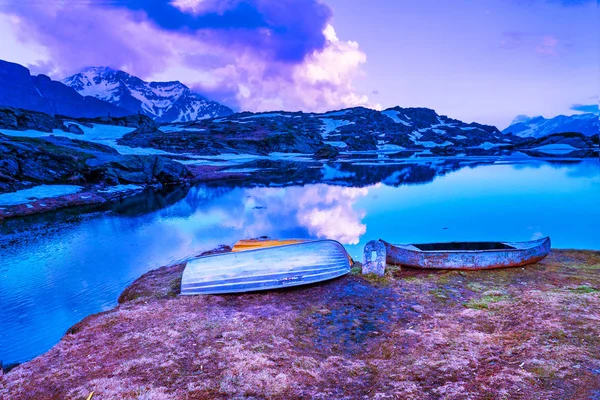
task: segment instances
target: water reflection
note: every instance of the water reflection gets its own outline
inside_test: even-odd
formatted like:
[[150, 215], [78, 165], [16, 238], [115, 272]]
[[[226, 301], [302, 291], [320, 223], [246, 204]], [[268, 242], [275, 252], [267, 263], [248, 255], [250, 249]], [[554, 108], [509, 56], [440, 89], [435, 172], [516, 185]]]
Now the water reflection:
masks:
[[[5, 362], [24, 361], [46, 350], [59, 340], [67, 328], [88, 315], [113, 307], [120, 292], [135, 279], [148, 270], [183, 259], [193, 254], [245, 238], [268, 236], [279, 238], [332, 238], [344, 243], [352, 256], [360, 259], [362, 247], [367, 241], [381, 237], [393, 242], [416, 242], [462, 240], [526, 240], [550, 234], [556, 247], [600, 249], [600, 237], [596, 232], [600, 219], [600, 161], [591, 159], [576, 163], [510, 162], [503, 160], [432, 160], [428, 162], [400, 162], [390, 165], [366, 165], [343, 162], [323, 164], [290, 164], [267, 173], [263, 172], [220, 185], [206, 185], [166, 192], [148, 193], [108, 206], [103, 210], [69, 210], [47, 215], [3, 222], [0, 228], [0, 359]], [[278, 187], [265, 187], [269, 181]]]

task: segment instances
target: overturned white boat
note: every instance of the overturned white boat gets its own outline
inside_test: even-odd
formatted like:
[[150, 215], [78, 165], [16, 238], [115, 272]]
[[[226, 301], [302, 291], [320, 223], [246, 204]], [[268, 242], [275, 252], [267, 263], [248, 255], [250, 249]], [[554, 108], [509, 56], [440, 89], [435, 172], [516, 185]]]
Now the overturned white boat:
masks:
[[341, 244], [332, 240], [315, 241], [235, 252], [203, 257], [188, 262], [182, 276], [181, 295], [214, 294], [236, 293], [281, 288], [315, 283], [339, 277], [348, 273], [351, 267], [349, 255]]

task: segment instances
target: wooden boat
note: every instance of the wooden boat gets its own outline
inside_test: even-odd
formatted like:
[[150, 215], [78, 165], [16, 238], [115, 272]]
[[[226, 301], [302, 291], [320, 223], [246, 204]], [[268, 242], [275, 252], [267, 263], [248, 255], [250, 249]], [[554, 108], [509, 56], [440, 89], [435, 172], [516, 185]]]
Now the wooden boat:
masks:
[[386, 263], [409, 267], [427, 269], [442, 269], [473, 270], [490, 269], [522, 266], [540, 261], [548, 255], [551, 247], [551, 239], [547, 237], [542, 239], [526, 242], [463, 242], [393, 245], [382, 240], [386, 247]]
[[313, 241], [209, 256], [189, 261], [183, 273], [181, 288], [181, 295], [236, 293], [281, 288], [315, 283], [343, 276], [349, 272], [351, 265], [346, 251], [340, 243], [332, 240]]

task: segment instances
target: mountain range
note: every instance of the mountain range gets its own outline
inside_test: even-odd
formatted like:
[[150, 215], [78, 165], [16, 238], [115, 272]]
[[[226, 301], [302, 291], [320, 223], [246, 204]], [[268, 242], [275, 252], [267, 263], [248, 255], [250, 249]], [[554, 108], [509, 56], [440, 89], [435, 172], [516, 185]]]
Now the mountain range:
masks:
[[21, 65], [0, 60], [0, 105], [26, 109], [51, 114], [56, 114], [74, 117], [96, 117], [110, 114], [114, 116], [124, 116], [131, 113], [129, 111], [91, 96], [83, 96], [73, 89], [59, 82], [51, 80], [47, 75], [32, 76], [29, 70]]
[[[134, 114], [146, 115], [158, 123], [193, 123], [199, 120], [210, 120], [209, 124], [218, 131], [222, 128], [214, 124], [220, 121], [236, 126], [237, 131], [247, 131], [252, 126], [271, 120], [275, 126], [281, 125], [282, 117], [294, 122], [301, 118], [301, 126], [308, 125], [304, 118], [317, 119], [322, 126], [320, 130], [327, 142], [353, 150], [380, 148], [384, 146], [440, 148], [465, 145], [489, 147], [514, 142], [519, 138], [537, 139], [554, 133], [579, 132], [586, 136], [596, 135], [600, 130], [598, 115], [592, 113], [550, 118], [520, 116], [502, 132], [491, 126], [464, 122], [436, 114], [433, 110], [422, 108], [403, 108], [397, 107], [379, 111], [359, 107], [320, 114], [299, 112], [241, 113], [235, 114], [227, 107], [203, 97], [180, 82], [147, 82], [126, 72], [104, 67], [90, 67], [59, 82], [44, 75], [33, 76], [28, 69], [18, 64], [0, 60], [0, 105], [78, 118], [88, 118], [112, 116], [117, 117]], [[253, 119], [265, 119], [261, 121], [246, 126]]]
[[91, 118], [111, 115], [117, 117], [140, 113], [150, 117], [158, 122], [179, 122], [230, 115], [232, 110], [214, 101], [209, 100], [194, 92], [180, 82], [146, 82], [125, 72], [103, 67], [86, 68], [81, 72], [65, 79], [63, 82], [56, 81], [45, 75], [31, 75], [29, 69], [18, 64], [0, 60], [0, 105], [77, 118]]
[[231, 109], [216, 102], [207, 99], [196, 93], [180, 82], [146, 82], [123, 71], [116, 70], [106, 67], [89, 67], [80, 72], [61, 81], [66, 85], [74, 89], [83, 96], [91, 96], [127, 110], [131, 113], [139, 113], [149, 116], [157, 122], [183, 122], [229, 115], [233, 113]]
[[509, 127], [503, 130], [504, 133], [511, 133], [520, 137], [533, 138], [538, 138], [556, 133], [569, 132], [578, 132], [588, 136], [597, 135], [600, 131], [599, 115], [592, 113], [586, 113], [569, 116], [562, 115], [549, 119], [540, 116], [534, 117], [521, 116], [517, 117]]

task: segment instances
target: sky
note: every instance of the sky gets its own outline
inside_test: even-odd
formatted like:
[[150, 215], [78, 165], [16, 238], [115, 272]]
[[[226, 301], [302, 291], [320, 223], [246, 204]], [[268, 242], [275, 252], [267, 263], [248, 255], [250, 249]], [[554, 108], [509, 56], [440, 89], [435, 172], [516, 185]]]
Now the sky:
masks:
[[556, 115], [598, 111], [598, 89], [600, 85], [600, 37], [597, 29], [599, 14], [596, 0], [328, 0], [0, 0], [0, 58], [25, 65], [35, 73], [44, 73], [55, 79], [62, 79], [89, 66], [106, 66], [127, 71], [146, 80], [179, 80], [204, 95], [238, 110], [260, 111], [273, 110], [323, 111], [355, 106], [365, 106], [379, 109], [397, 106], [434, 108], [438, 113], [469, 122], [475, 121], [506, 128], [517, 115], [552, 117]]

